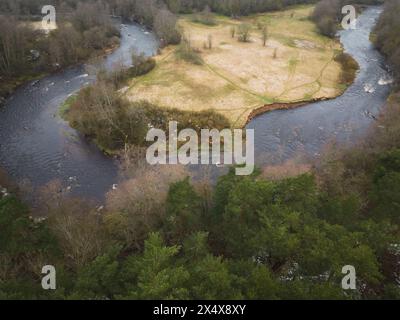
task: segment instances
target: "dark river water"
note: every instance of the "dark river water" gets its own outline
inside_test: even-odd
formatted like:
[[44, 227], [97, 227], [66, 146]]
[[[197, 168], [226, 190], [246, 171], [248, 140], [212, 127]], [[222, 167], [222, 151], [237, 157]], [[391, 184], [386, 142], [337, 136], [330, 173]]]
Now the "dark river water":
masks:
[[[65, 70], [36, 82], [31, 82], [15, 91], [0, 110], [0, 167], [4, 168], [17, 181], [29, 181], [35, 188], [55, 179], [59, 179], [66, 185], [70, 186], [74, 194], [99, 199], [118, 181], [118, 167], [116, 161], [103, 155], [95, 146], [82, 137], [58, 116], [58, 108], [67, 97], [95, 80], [89, 76], [85, 65]], [[255, 142], [256, 156], [258, 164], [279, 163], [300, 153], [317, 157], [323, 146], [332, 139], [344, 142], [353, 141], [365, 131], [379, 112], [390, 91], [390, 86], [382, 84], [389, 77], [383, 57], [373, 48], [369, 40], [369, 33], [380, 13], [380, 8], [370, 7], [359, 18], [356, 30], [341, 31], [340, 38], [345, 50], [355, 58], [361, 67], [354, 84], [340, 97], [333, 100], [316, 103], [292, 110], [273, 111], [259, 116], [251, 121], [246, 128], [255, 129]], [[155, 54], [159, 45], [155, 36], [137, 25], [123, 25], [121, 28], [122, 36], [120, 48], [104, 60], [108, 69], [120, 61], [129, 61], [132, 49], [150, 55]]]

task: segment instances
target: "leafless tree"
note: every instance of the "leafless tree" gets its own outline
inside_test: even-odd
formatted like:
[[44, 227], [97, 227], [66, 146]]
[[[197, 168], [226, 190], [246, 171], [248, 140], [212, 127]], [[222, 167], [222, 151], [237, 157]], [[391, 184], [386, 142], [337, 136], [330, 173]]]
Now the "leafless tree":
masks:
[[213, 46], [213, 39], [211, 34], [209, 34], [208, 37], [208, 49], [211, 50]]
[[236, 27], [235, 26], [231, 26], [230, 31], [231, 37], [234, 38], [235, 38], [236, 31]]
[[179, 32], [177, 29], [177, 20], [176, 16], [169, 11], [165, 9], [160, 9], [155, 17], [154, 24], [154, 29], [157, 34], [162, 40], [166, 44], [176, 44], [180, 42], [181, 37]]

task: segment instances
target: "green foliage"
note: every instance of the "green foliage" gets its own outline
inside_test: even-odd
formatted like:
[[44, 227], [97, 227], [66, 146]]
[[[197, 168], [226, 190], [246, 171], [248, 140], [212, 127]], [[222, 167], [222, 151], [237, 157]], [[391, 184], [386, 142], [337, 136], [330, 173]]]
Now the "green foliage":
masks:
[[247, 23], [243, 23], [239, 25], [237, 32], [238, 36], [238, 40], [241, 42], [246, 42], [250, 41], [250, 37], [251, 25]]
[[13, 196], [8, 196], [0, 199], [0, 295], [0, 299], [18, 299], [45, 298], [46, 295], [41, 288], [39, 278], [42, 266], [36, 266], [34, 262], [38, 259], [43, 262], [52, 261], [58, 261], [60, 252], [55, 237], [53, 236], [44, 222], [36, 222], [28, 216], [28, 208]]
[[400, 149], [396, 149], [386, 153], [379, 158], [373, 178], [373, 187], [371, 197], [374, 208], [374, 216], [378, 218], [379, 217], [388, 218], [399, 223], [400, 221], [400, 196], [399, 198], [400, 190]]
[[234, 279], [230, 273], [227, 263], [220, 257], [216, 257], [208, 254], [204, 259], [198, 261], [194, 264], [190, 266], [190, 270], [191, 276], [189, 284], [191, 289], [191, 299], [205, 299], [210, 300], [221, 299], [225, 300], [230, 299], [236, 299], [241, 298], [239, 291], [235, 290], [233, 280]]
[[233, 260], [229, 261], [229, 268], [235, 280], [235, 285], [240, 291], [245, 298], [252, 300], [268, 300], [279, 299], [281, 292], [280, 284], [279, 282], [266, 265], [256, 264], [250, 259], [246, 260]]
[[166, 215], [165, 232], [166, 238], [175, 243], [196, 231], [201, 224], [202, 217], [201, 206], [201, 202], [200, 198], [196, 193], [188, 178], [186, 179], [171, 185], [166, 203]]
[[190, 278], [189, 272], [182, 266], [177, 266], [174, 260], [179, 251], [180, 247], [176, 246], [169, 247], [165, 246], [161, 237], [159, 234], [154, 233], [149, 235], [149, 239], [145, 243], [144, 252], [140, 255], [129, 257], [123, 267], [123, 278], [126, 284], [127, 293], [126, 298], [133, 299], [185, 299], [189, 298], [189, 293], [184, 283]]
[[0, 252], [5, 253], [17, 258], [21, 256], [28, 255], [36, 251], [44, 252], [50, 252], [55, 253], [57, 248], [54, 238], [49, 231], [46, 224], [38, 222], [36, 223], [31, 219], [27, 215], [28, 210], [19, 200], [14, 197], [6, 197], [0, 200], [0, 227], [1, 231], [0, 236]]
[[120, 267], [118, 259], [118, 255], [120, 251], [120, 247], [112, 247], [108, 253], [98, 257], [93, 261], [78, 272], [73, 293], [70, 298], [75, 299], [110, 299], [114, 297], [114, 294], [118, 293], [122, 284], [120, 280]]

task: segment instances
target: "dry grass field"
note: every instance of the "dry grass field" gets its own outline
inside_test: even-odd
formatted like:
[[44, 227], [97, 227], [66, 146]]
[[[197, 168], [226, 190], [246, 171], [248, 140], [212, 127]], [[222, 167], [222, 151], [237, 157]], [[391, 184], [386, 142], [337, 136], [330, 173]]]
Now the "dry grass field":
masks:
[[[329, 39], [318, 34], [315, 26], [308, 18], [313, 8], [312, 6], [299, 6], [282, 12], [260, 14], [236, 20], [218, 16], [214, 27], [194, 22], [191, 15], [180, 16], [179, 24], [187, 38], [203, 60], [203, 64], [197, 65], [179, 59], [175, 53], [177, 46], [170, 46], [164, 49], [160, 55], [156, 57], [157, 67], [147, 75], [132, 80], [126, 95], [131, 100], [147, 100], [160, 106], [199, 111], [207, 109], [213, 109], [225, 115], [231, 122], [233, 127], [240, 127], [244, 125], [252, 111], [266, 105], [276, 102], [295, 102], [323, 98], [331, 98], [340, 94], [344, 87], [338, 82], [342, 66], [333, 60], [335, 55], [342, 49], [337, 40]], [[239, 42], [236, 35], [232, 38], [231, 31], [233, 26], [237, 29], [242, 22], [251, 25], [250, 38], [249, 42]], [[264, 47], [259, 25], [267, 25], [268, 39]], [[212, 39], [212, 49], [205, 48], [210, 39]]]

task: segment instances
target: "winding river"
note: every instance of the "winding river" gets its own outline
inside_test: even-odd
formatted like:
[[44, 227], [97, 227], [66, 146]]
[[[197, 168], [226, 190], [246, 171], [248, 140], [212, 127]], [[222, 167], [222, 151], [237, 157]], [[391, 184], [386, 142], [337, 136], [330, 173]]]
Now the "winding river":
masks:
[[[93, 82], [94, 78], [88, 75], [84, 65], [68, 69], [35, 82], [29, 83], [15, 91], [0, 110], [0, 166], [6, 169], [10, 175], [18, 181], [28, 180], [35, 188], [57, 178], [70, 187], [75, 194], [102, 200], [104, 195], [118, 179], [118, 167], [116, 161], [103, 155], [96, 147], [81, 136], [58, 116], [58, 107], [69, 96], [84, 86]], [[246, 127], [255, 130], [256, 157], [258, 164], [279, 163], [301, 153], [314, 157], [319, 155], [323, 146], [334, 139], [340, 142], [354, 141], [363, 134], [379, 112], [390, 92], [390, 86], [384, 83], [389, 76], [384, 59], [373, 47], [369, 40], [369, 34], [382, 9], [378, 7], [370, 7], [364, 11], [357, 21], [357, 29], [340, 31], [340, 39], [347, 53], [351, 54], [360, 65], [360, 70], [355, 81], [342, 96], [335, 99], [311, 104], [296, 109], [275, 111], [260, 115], [251, 121]], [[137, 25], [121, 25], [121, 47], [105, 59], [105, 65], [109, 68], [120, 61], [129, 61], [132, 48], [151, 56], [156, 53], [158, 46], [156, 36]]]

